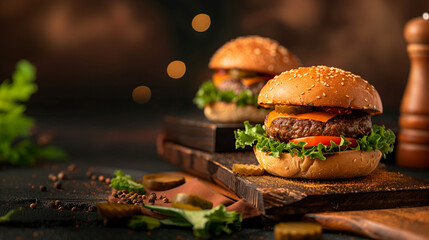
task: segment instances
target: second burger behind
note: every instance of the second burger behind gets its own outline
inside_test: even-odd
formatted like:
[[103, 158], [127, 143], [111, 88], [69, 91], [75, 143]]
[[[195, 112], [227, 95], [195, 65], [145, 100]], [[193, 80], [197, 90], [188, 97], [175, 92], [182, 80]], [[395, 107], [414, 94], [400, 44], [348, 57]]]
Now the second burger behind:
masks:
[[230, 41], [225, 44], [214, 54], [209, 63], [209, 67], [215, 71], [211, 81], [203, 83], [196, 95], [194, 102], [197, 106], [204, 109], [204, 113], [208, 120], [219, 122], [242, 122], [246, 120], [253, 122], [263, 122], [267, 113], [266, 109], [258, 108], [257, 99], [259, 92], [269, 79], [282, 72], [299, 67], [300, 63], [297, 57], [285, 48], [272, 39], [255, 36], [248, 36], [238, 38]]

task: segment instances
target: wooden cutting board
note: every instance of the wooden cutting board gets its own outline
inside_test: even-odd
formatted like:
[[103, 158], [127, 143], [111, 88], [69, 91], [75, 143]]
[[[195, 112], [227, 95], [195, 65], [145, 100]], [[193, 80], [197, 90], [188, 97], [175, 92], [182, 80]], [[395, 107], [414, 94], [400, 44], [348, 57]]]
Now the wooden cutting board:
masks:
[[420, 240], [429, 239], [429, 207], [404, 208], [358, 211], [338, 212], [324, 213], [308, 214], [304, 216], [320, 223], [324, 229], [353, 233], [376, 239], [400, 239], [409, 240], [407, 239]]
[[183, 117], [169, 116], [164, 116], [164, 131], [165, 137], [182, 145], [214, 153], [215, 152], [230, 152], [235, 151], [235, 143], [234, 130], [243, 128], [243, 123], [214, 123], [207, 120], [200, 114], [195, 115], [191, 115]]
[[217, 183], [224, 186], [232, 191], [240, 197], [245, 199], [253, 204], [263, 213], [274, 218], [281, 218], [288, 215], [298, 215], [313, 212], [345, 211], [405, 207], [429, 206], [429, 184], [391, 169], [382, 164], [369, 176], [351, 179], [335, 180], [325, 180], [321, 181], [313, 180], [287, 179], [269, 175], [258, 176], [240, 177], [233, 174], [232, 167], [233, 163], [258, 164], [253, 152], [229, 153], [209, 153], [180, 145], [166, 140], [161, 136], [158, 140], [158, 152], [165, 159], [171, 163], [192, 174], [211, 179]]

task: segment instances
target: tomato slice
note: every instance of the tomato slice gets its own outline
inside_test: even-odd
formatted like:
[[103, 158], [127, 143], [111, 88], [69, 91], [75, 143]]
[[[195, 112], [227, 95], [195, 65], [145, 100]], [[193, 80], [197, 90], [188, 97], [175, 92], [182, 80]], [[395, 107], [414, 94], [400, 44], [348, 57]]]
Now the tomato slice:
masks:
[[[306, 147], [316, 146], [320, 143], [322, 143], [324, 145], [331, 145], [331, 142], [329, 141], [333, 141], [336, 144], [340, 144], [341, 138], [342, 137], [332, 136], [311, 136], [309, 137], [304, 137], [291, 140], [290, 141], [290, 142], [295, 143], [301, 142], [302, 141], [307, 143]], [[353, 138], [344, 138], [348, 141], [352, 143], [347, 147], [356, 147], [357, 145], [357, 139]]]

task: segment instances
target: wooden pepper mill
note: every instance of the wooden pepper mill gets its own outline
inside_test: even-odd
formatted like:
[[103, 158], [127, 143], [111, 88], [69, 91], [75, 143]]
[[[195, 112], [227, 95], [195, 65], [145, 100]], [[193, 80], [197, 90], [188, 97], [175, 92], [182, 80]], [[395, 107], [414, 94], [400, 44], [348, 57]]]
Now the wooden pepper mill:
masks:
[[396, 159], [398, 165], [402, 167], [419, 168], [429, 168], [429, 13], [424, 13], [422, 17], [412, 19], [406, 25], [404, 31], [405, 38], [408, 44], [407, 49], [411, 62], [409, 77], [404, 96], [401, 103], [399, 123], [400, 129], [398, 137], [398, 143]]

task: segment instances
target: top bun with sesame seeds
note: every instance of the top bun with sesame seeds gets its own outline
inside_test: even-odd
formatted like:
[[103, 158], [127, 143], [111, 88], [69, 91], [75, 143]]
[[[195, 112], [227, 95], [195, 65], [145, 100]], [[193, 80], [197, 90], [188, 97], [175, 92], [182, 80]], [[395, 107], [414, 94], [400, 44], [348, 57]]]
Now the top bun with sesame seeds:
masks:
[[302, 67], [284, 72], [268, 81], [266, 85], [262, 88], [258, 97], [258, 104], [269, 109], [279, 105], [309, 106], [315, 107], [346, 108], [353, 110], [361, 110], [371, 115], [377, 115], [383, 112], [382, 102], [378, 93], [374, 87], [361, 77], [340, 69], [332, 67], [320, 66], [315, 66], [311, 67]]
[[299, 59], [287, 49], [279, 44], [277, 41], [271, 39], [258, 36], [246, 36], [234, 39], [228, 42], [218, 49], [212, 57], [209, 63], [209, 67], [212, 69], [238, 69], [274, 75], [278, 74], [286, 70], [293, 69], [301, 66]]

